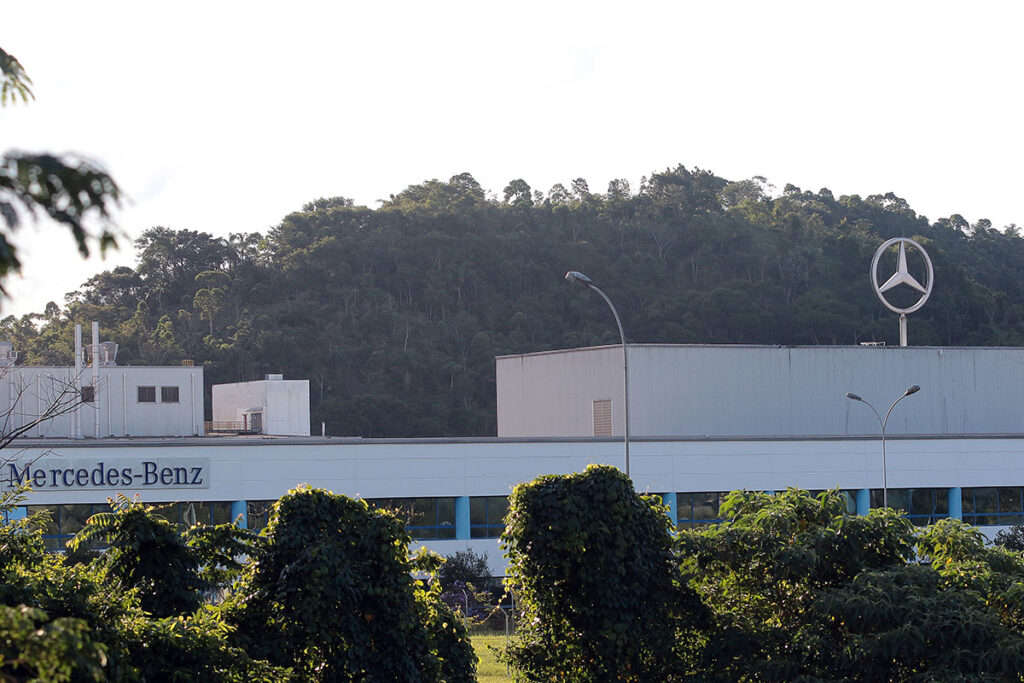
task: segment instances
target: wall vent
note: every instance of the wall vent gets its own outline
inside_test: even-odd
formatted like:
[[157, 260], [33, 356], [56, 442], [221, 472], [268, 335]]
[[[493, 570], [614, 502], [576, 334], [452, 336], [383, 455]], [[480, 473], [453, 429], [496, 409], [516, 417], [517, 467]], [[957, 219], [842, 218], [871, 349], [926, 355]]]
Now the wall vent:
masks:
[[593, 401], [593, 430], [594, 436], [612, 436], [612, 422], [611, 399], [599, 399]]

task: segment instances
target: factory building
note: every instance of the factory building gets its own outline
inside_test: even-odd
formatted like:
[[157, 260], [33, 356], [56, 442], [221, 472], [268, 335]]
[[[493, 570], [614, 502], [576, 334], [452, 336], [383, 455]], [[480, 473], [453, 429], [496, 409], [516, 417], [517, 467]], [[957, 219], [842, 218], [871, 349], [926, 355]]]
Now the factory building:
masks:
[[[202, 390], [189, 394], [201, 368], [109, 368], [140, 373], [120, 381], [127, 390], [109, 398], [114, 407], [127, 395], [125, 428], [117, 421], [98, 438], [89, 433], [90, 413], [81, 419], [83, 438], [74, 438], [64, 423], [45, 439], [31, 433], [8, 449], [0, 476], [3, 488], [28, 482], [33, 488], [18, 515], [45, 505], [54, 515], [47, 541], [57, 548], [117, 491], [153, 504], [168, 504], [166, 515], [215, 522], [236, 520], [254, 529], [265, 524], [270, 503], [301, 482], [401, 510], [416, 541], [447, 555], [465, 547], [487, 553], [494, 573], [505, 571], [497, 540], [511, 487], [543, 474], [578, 472], [593, 462], [623, 466], [623, 354], [620, 346], [499, 357], [497, 361], [497, 438], [368, 439], [309, 436], [308, 389], [277, 377], [212, 390], [214, 425], [169, 435], [163, 426], [135, 427], [131, 420], [146, 417], [137, 386], [171, 386], [172, 376], [199, 416], [203, 415]], [[883, 481], [891, 504], [907, 510], [913, 522], [924, 524], [949, 515], [980, 526], [988, 533], [1024, 520], [1024, 453], [1019, 392], [1024, 383], [1024, 350], [991, 348], [804, 347], [633, 345], [629, 346], [631, 474], [638, 490], [662, 495], [679, 526], [714, 522], [724, 493], [734, 489], [779, 490], [792, 486], [813, 490], [837, 488], [848, 492], [851, 509], [862, 512], [881, 504]], [[896, 405], [886, 425], [886, 467], [883, 473], [879, 421], [865, 402], [848, 399], [847, 392], [859, 395], [882, 413], [913, 384], [922, 388]], [[240, 424], [244, 429], [203, 435], [219, 422]]]

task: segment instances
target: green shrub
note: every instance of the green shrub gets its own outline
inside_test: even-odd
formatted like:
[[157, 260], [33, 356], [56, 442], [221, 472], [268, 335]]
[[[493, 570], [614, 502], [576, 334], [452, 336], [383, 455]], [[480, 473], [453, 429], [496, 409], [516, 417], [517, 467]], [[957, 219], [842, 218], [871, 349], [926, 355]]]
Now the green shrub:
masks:
[[703, 613], [693, 593], [679, 584], [671, 547], [670, 522], [658, 498], [637, 495], [629, 478], [611, 466], [591, 466], [581, 474], [544, 476], [513, 489], [502, 542], [510, 562], [510, 582], [521, 614], [519, 631], [503, 657], [525, 680], [594, 682], [667, 680], [680, 672], [675, 654], [677, 637]]

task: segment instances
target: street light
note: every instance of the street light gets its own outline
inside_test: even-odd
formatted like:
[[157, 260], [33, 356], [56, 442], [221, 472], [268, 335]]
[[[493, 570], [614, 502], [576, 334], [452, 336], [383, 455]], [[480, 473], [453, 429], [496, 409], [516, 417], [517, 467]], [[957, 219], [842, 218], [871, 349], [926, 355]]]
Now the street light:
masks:
[[879, 422], [881, 431], [882, 459], [883, 485], [883, 507], [888, 508], [887, 497], [887, 480], [886, 457], [885, 432], [887, 421], [894, 407], [904, 398], [920, 391], [921, 387], [918, 385], [912, 385], [900, 396], [891, 404], [883, 419], [873, 405], [858, 395], [847, 391], [846, 398], [863, 403], [869, 407], [874, 413]]
[[570, 271], [566, 273], [565, 278], [568, 282], [579, 285], [597, 292], [606, 302], [611, 309], [617, 325], [623, 350], [624, 380], [624, 431], [625, 465], [624, 469], [626, 476], [630, 478], [629, 425], [629, 410], [628, 363], [627, 344], [619, 315], [614, 305], [608, 296], [586, 275], [577, 271]]

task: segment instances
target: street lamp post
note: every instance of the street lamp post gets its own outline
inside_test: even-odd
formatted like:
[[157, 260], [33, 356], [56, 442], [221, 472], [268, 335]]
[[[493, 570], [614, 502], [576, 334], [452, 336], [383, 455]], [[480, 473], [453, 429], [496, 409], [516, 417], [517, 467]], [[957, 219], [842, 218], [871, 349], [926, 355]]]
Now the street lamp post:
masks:
[[620, 336], [623, 352], [624, 380], [624, 406], [623, 411], [624, 423], [625, 475], [630, 478], [630, 439], [629, 406], [629, 386], [628, 357], [626, 340], [619, 315], [614, 305], [610, 299], [589, 277], [578, 271], [568, 271], [565, 276], [566, 280], [597, 292], [610, 307], [616, 322]]
[[869, 407], [874, 413], [880, 424], [882, 453], [883, 493], [883, 507], [888, 508], [887, 495], [887, 478], [886, 455], [885, 431], [888, 418], [896, 404], [906, 397], [918, 392], [922, 388], [918, 385], [912, 385], [900, 396], [891, 404], [883, 419], [873, 405], [858, 395], [847, 391], [846, 398], [863, 403]]

